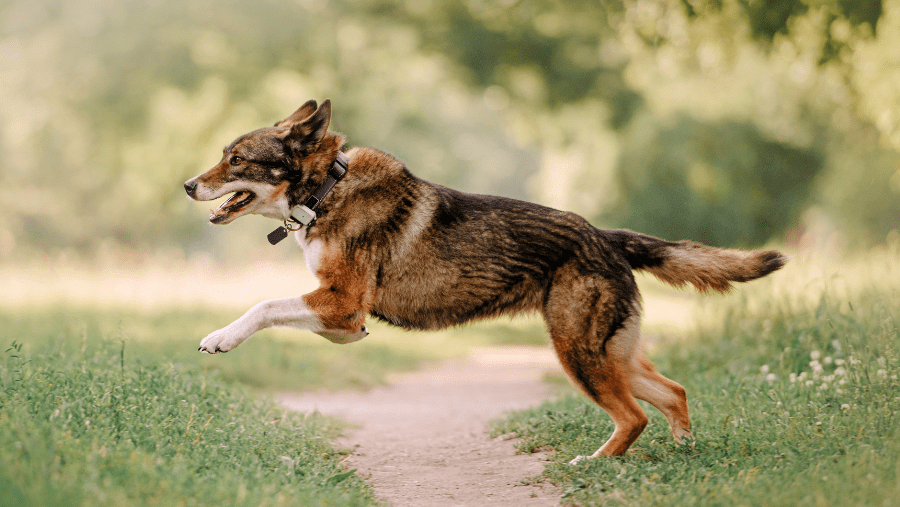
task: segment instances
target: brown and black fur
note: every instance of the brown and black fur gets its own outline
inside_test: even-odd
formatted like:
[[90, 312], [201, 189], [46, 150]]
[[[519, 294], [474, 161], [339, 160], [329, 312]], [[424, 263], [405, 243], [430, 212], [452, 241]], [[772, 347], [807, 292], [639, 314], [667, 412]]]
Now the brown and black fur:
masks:
[[[671, 242], [625, 230], [599, 230], [578, 215], [512, 199], [464, 193], [419, 179], [394, 157], [372, 148], [349, 149], [349, 171], [317, 209], [318, 219], [297, 234], [321, 287], [299, 298], [261, 303], [233, 324], [211, 334], [200, 346], [205, 353], [231, 350], [259, 328], [274, 325], [305, 327], [342, 344], [366, 335], [364, 320], [369, 315], [405, 329], [434, 330], [485, 318], [535, 311], [542, 313], [555, 351], [572, 382], [609, 413], [616, 425], [613, 435], [594, 455], [617, 455], [627, 450], [644, 428], [647, 418], [635, 399], [644, 399], [666, 414], [676, 440], [691, 433], [684, 388], [656, 372], [641, 351], [639, 341], [640, 298], [632, 270], [644, 270], [677, 287], [690, 283], [700, 290], [728, 291], [732, 282], [750, 281], [780, 269], [786, 260], [779, 252], [718, 249], [687, 241]], [[189, 196], [203, 200], [219, 197], [227, 189], [242, 197], [212, 213], [211, 222], [224, 224], [245, 213], [258, 213], [282, 220], [320, 184], [344, 143], [342, 135], [328, 131], [331, 104], [311, 101], [276, 126], [251, 132], [229, 145], [219, 165], [184, 184]], [[248, 181], [245, 190], [232, 181]]]

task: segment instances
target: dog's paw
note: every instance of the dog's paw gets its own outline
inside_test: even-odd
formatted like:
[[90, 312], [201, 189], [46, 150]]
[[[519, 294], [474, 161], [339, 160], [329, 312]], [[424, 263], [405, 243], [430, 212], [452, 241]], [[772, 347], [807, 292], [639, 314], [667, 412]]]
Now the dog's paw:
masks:
[[230, 351], [243, 341], [240, 336], [236, 336], [226, 328], [211, 332], [207, 337], [202, 340], [198, 349], [201, 352], [211, 354]]
[[677, 447], [681, 449], [689, 451], [695, 449], [695, 440], [693, 436], [690, 432], [681, 432], [683, 433], [674, 435], [674, 440]]
[[568, 464], [571, 465], [575, 465], [582, 461], [584, 461], [592, 458], [592, 456], [577, 455], [574, 459], [570, 460]]

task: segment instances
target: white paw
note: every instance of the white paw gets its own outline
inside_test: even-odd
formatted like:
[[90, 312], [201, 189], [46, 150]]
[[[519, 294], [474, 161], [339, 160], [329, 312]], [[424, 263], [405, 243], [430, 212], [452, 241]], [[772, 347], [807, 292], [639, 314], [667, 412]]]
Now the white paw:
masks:
[[245, 338], [237, 335], [226, 327], [210, 333], [207, 337], [202, 340], [198, 350], [205, 353], [212, 354], [220, 352], [228, 352], [244, 341]]
[[589, 456], [586, 456], [581, 455], [577, 456], [568, 463], [570, 465], [575, 465], [584, 460], [590, 459], [593, 457]]

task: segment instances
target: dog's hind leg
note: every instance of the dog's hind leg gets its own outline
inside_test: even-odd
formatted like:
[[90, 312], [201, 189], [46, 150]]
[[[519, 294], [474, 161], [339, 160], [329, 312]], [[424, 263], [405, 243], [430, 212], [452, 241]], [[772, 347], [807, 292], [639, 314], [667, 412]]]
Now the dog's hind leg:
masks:
[[[555, 350], [567, 374], [575, 385], [609, 414], [615, 425], [614, 433], [591, 457], [620, 455], [626, 451], [641, 434], [647, 423], [647, 417], [632, 393], [631, 376], [632, 357], [639, 334], [639, 309], [637, 304], [624, 305], [615, 297], [616, 291], [603, 279], [579, 280], [563, 276], [555, 279], [544, 306], [544, 314]], [[585, 457], [579, 456], [573, 463]]]
[[[609, 438], [591, 457], [620, 455], [628, 449], [644, 430], [648, 420], [646, 415], [633, 395], [628, 360], [576, 346], [569, 346], [569, 341], [556, 335], [553, 340], [556, 351], [565, 370], [574, 383], [580, 390], [608, 413], [615, 425], [613, 433]], [[574, 462], [584, 458], [580, 455]]]
[[664, 414], [669, 423], [676, 442], [682, 443], [684, 437], [691, 437], [690, 422], [685, 389], [679, 384], [658, 373], [652, 364], [643, 353], [638, 352], [632, 363], [631, 389], [633, 395], [637, 398], [648, 402]]

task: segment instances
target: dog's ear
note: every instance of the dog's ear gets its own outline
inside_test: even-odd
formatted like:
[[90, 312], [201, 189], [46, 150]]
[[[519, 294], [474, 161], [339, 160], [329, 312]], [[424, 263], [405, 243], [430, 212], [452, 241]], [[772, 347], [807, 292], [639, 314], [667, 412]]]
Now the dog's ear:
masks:
[[312, 115], [300, 122], [292, 125], [284, 140], [287, 147], [295, 153], [308, 153], [315, 149], [326, 135], [330, 123], [331, 113], [330, 100], [326, 99]]
[[309, 117], [317, 110], [318, 106], [316, 100], [310, 100], [305, 103], [287, 118], [275, 124], [275, 127], [289, 126], [301, 122]]

